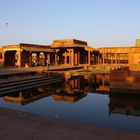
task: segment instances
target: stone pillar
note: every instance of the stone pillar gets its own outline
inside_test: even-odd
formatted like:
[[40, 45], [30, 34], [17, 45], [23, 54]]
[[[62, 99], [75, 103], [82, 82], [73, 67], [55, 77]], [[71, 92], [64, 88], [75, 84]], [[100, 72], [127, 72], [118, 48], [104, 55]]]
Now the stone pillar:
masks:
[[102, 55], [103, 65], [104, 63], [104, 52]]
[[5, 57], [4, 59], [5, 55], [5, 51], [3, 51], [2, 54], [2, 59], [3, 63], [4, 61]]
[[71, 66], [74, 66], [74, 52], [73, 48], [70, 52], [70, 62]]
[[71, 49], [66, 50], [69, 51], [67, 53], [66, 60], [67, 58], [68, 56], [69, 58], [69, 63], [66, 64], [71, 65]]
[[111, 52], [111, 64], [113, 64], [113, 54]]
[[5, 64], [5, 60], [4, 62], [5, 57], [4, 59], [5, 51], [2, 51], [2, 52], [1, 56], [2, 54], [1, 58], [2, 56], [1, 63], [2, 61], [2, 66], [6, 65]]
[[49, 53], [47, 59], [48, 57], [48, 62], [50, 66], [50, 55]]
[[108, 64], [108, 53], [106, 53], [105, 56], [105, 63]]
[[74, 54], [74, 65], [78, 65], [78, 61], [77, 63], [78, 57], [78, 53], [76, 51]]
[[98, 62], [97, 58], [97, 54], [94, 54], [93, 64], [97, 64], [97, 60]]
[[103, 48], [103, 57], [102, 55], [103, 59], [103, 65], [105, 62], [105, 48]]
[[65, 51], [64, 56], [64, 65], [68, 64], [67, 63], [66, 58], [67, 60], [67, 55]]
[[[45, 66], [46, 64], [49, 65], [50, 65], [50, 54], [46, 53], [44, 53], [45, 59]], [[56, 60], [58, 60], [58, 56], [56, 56]], [[48, 60], [48, 61], [47, 62], [47, 60]], [[47, 63], [48, 63], [49, 64], [47, 64]]]
[[79, 65], [81, 60], [80, 57], [80, 52], [78, 50], [77, 57], [78, 55], [77, 60], [77, 64]]
[[[57, 65], [57, 55], [58, 54], [54, 53], [54, 65]], [[51, 56], [52, 58], [52, 55]]]
[[96, 59], [95, 64], [99, 64], [99, 54], [96, 54]]
[[58, 65], [59, 63], [59, 59], [60, 59], [58, 55], [58, 51], [59, 51], [57, 48], [55, 55], [55, 64]]
[[91, 58], [90, 60], [91, 57], [90, 54], [90, 51], [88, 51], [88, 65], [90, 65]]
[[120, 64], [120, 54], [118, 54], [118, 64]]
[[66, 60], [68, 55], [69, 57], [69, 65], [74, 66], [74, 51], [75, 50], [71, 49], [66, 50], [68, 51], [67, 56], [65, 53], [66, 56]]
[[117, 53], [115, 53], [115, 64], [117, 64]]
[[44, 63], [45, 65], [49, 65], [47, 64], [48, 60], [47, 62], [48, 56], [47, 58], [47, 53], [45, 51], [44, 56], [44, 60], [45, 58]]
[[29, 59], [29, 66], [32, 66], [32, 52], [30, 50]]
[[98, 64], [100, 64], [100, 54], [98, 54]]
[[37, 60], [39, 63], [40, 52], [37, 52]]
[[55, 54], [55, 65], [58, 65], [58, 57], [56, 53]]
[[18, 50], [17, 53], [18, 53], [18, 57], [17, 64], [20, 69], [21, 65], [21, 56], [22, 50]]

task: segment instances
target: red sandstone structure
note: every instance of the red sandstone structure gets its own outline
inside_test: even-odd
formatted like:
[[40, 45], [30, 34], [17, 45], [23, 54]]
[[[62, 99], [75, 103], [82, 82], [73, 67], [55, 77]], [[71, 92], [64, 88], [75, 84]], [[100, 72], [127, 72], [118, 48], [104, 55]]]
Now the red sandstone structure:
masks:
[[85, 65], [83, 66], [87, 65], [91, 65], [92, 61], [90, 60], [93, 60], [93, 62], [97, 62], [99, 51], [87, 45], [87, 42], [82, 41], [73, 39], [68, 39], [66, 40], [54, 40], [51, 46], [51, 49], [55, 50], [56, 54], [55, 61], [56, 59], [56, 63], [54, 64], [58, 64], [62, 66], [64, 65], [65, 66], [74, 66]]
[[[45, 59], [49, 59], [50, 61], [50, 56], [53, 52], [52, 50], [51, 52], [50, 46], [37, 45], [33, 44], [27, 44], [19, 43], [21, 44], [14, 45], [2, 46], [0, 55], [0, 62], [5, 64], [3, 65], [6, 67], [21, 67], [32, 66], [32, 64], [35, 59], [33, 56], [36, 56], [36, 61], [38, 61], [39, 62], [41, 58], [43, 58], [44, 58], [43, 64], [45, 64]], [[41, 57], [40, 55], [41, 52], [44, 55]]]
[[4, 65], [6, 67], [29, 67], [34, 66], [37, 61], [39, 65], [51, 65], [70, 66], [89, 66], [95, 64], [128, 64], [132, 65], [134, 64], [138, 64], [138, 59], [140, 56], [140, 39], [136, 39], [136, 45], [134, 46], [120, 47], [108, 47], [96, 49], [89, 46], [88, 46], [87, 42], [82, 41], [74, 39], [68, 39], [64, 40], [54, 40], [52, 44], [48, 46], [49, 45], [44, 45], [26, 44], [22, 43], [15, 45], [2, 46], [0, 49], [0, 63]]

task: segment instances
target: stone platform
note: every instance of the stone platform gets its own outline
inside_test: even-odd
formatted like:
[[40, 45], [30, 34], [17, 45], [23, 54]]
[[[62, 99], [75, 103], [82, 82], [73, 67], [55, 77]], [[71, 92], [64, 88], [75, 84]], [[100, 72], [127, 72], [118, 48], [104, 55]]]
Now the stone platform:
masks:
[[140, 134], [133, 133], [105, 128], [101, 128], [89, 125], [76, 124], [72, 123], [65, 122], [61, 120], [56, 119], [52, 119], [28, 113], [17, 111], [16, 111], [9, 109], [0, 108], [0, 139], [3, 140], [16, 140], [14, 139], [21, 140], [140, 140]]

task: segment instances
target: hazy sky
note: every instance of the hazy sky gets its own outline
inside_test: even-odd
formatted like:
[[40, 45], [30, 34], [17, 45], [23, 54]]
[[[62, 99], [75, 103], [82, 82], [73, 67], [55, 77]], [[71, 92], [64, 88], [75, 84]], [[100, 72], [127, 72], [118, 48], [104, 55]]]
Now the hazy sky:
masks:
[[22, 42], [25, 43], [50, 44], [54, 39], [62, 39], [73, 38], [83, 40], [88, 42], [88, 44], [94, 47], [115, 46], [123, 46], [127, 45], [132, 46], [135, 44], [135, 39], [140, 37], [140, 0], [0, 0], [0, 45], [15, 44]]

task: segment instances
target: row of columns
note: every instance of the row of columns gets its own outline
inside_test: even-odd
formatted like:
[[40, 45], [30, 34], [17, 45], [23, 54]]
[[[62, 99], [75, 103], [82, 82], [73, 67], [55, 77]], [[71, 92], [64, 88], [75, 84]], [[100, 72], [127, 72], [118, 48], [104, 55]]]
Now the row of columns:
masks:
[[88, 80], [82, 77], [76, 77], [74, 78], [69, 80], [68, 83], [71, 87], [73, 89], [78, 89], [83, 88], [84, 89], [83, 85], [84, 87], [88, 82]]
[[[80, 49], [82, 50], [80, 50], [76, 49], [78, 50], [70, 49], [66, 49], [66, 51], [62, 54], [64, 57], [64, 65], [75, 66], [75, 65], [84, 64], [84, 65], [86, 64], [90, 65], [91, 63], [91, 57], [93, 53], [94, 55], [94, 60], [95, 64], [99, 63], [100, 59], [101, 59], [99, 55], [100, 54], [95, 54], [89, 50]], [[32, 66], [32, 61], [33, 63], [32, 56], [33, 53], [36, 54], [36, 61], [40, 62], [40, 52], [24, 51], [21, 49], [17, 50], [12, 50], [15, 54], [16, 56], [17, 54], [17, 59], [14, 59], [18, 61], [15, 61], [15, 65], [20, 66], [18, 67], [22, 67], [26, 65], [31, 66]], [[59, 64], [60, 60], [59, 53], [57, 53], [61, 50], [58, 49], [54, 55], [55, 64]], [[50, 53], [45, 53], [44, 51], [44, 62], [42, 63], [46, 63], [47, 58], [48, 60], [49, 65], [51, 63], [50, 60]], [[2, 58], [4, 58], [4, 56], [5, 52], [3, 53], [2, 54]]]
[[[40, 62], [40, 52], [24, 51], [21, 49], [17, 50], [7, 51], [3, 51], [2, 55], [2, 59], [0, 60], [4, 60], [3, 61], [6, 65], [6, 66], [10, 65], [8, 66], [16, 66], [21, 67], [28, 66], [32, 66], [33, 61], [32, 58], [32, 54], [36, 54], [36, 61]], [[49, 55], [46, 53], [44, 53], [44, 66], [46, 63], [47, 58], [49, 60], [47, 61], [50, 65], [50, 55]], [[7, 53], [9, 54], [6, 54]]]
[[[112, 63], [116, 64], [119, 64], [121, 59], [119, 58], [121, 58], [119, 53], [102, 53], [102, 64], [106, 64], [104, 63], [108, 64], [108, 63], [114, 64]], [[125, 56], [124, 59], [125, 60], [127, 60]], [[107, 56], [105, 56], [106, 54]], [[108, 55], [109, 55], [110, 56], [108, 56]], [[111, 62], [109, 62], [109, 61], [110, 61]]]
[[[63, 53], [64, 59], [64, 64], [62, 65], [68, 65], [72, 66], [82, 64], [89, 64], [90, 66], [91, 56], [91, 52], [89, 51], [83, 51], [83, 52], [79, 50], [75, 51], [73, 50], [75, 49], [68, 49]], [[58, 51], [56, 51], [56, 55], [55, 60], [56, 58], [56, 64], [58, 64], [59, 58], [60, 60], [58, 53]], [[69, 59], [69, 63], [68, 60], [67, 59]]]

